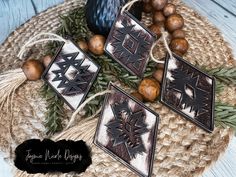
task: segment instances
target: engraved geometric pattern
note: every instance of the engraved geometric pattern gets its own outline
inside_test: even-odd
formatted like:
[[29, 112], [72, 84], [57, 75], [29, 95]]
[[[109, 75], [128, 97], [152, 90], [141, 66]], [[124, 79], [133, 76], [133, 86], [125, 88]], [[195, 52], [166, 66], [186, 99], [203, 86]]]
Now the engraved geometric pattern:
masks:
[[127, 100], [122, 102], [123, 103], [116, 103], [112, 105], [111, 105], [114, 116], [115, 119], [111, 120], [106, 126], [108, 127], [107, 131], [111, 134], [113, 141], [113, 146], [116, 146], [120, 144], [125, 144], [127, 150], [131, 159], [135, 157], [138, 153], [141, 153], [146, 151], [141, 138], [141, 135], [147, 132], [148, 132], [147, 126], [144, 121], [144, 115], [142, 109], [141, 111], [131, 112], [133, 111], [129, 108]]
[[81, 60], [76, 59], [76, 58], [79, 53], [73, 53], [69, 54], [65, 54], [60, 56], [64, 59], [56, 64], [60, 69], [52, 71], [56, 76], [55, 77], [52, 81], [60, 81], [60, 83], [57, 88], [64, 88], [63, 93], [61, 94], [70, 96], [71, 95], [79, 94], [85, 91], [92, 78], [93, 74], [88, 71], [89, 65], [83, 66], [81, 65], [84, 61], [84, 59], [79, 59]]
[[109, 35], [105, 48], [108, 53], [118, 62], [132, 74], [142, 77], [144, 71], [149, 58], [149, 52], [154, 41], [155, 37], [149, 32], [129, 14], [127, 12], [118, 17]]

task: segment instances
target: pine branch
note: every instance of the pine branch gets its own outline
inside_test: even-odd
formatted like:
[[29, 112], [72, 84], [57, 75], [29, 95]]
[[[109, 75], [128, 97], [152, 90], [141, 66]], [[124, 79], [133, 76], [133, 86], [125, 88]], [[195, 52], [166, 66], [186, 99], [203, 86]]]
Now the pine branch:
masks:
[[63, 107], [63, 102], [50, 87], [46, 84], [45, 83], [41, 89], [41, 93], [46, 100], [47, 102], [47, 109], [45, 121], [46, 133], [48, 135], [52, 135], [62, 130], [63, 129], [62, 124], [62, 119], [65, 117], [65, 113]]
[[210, 70], [207, 70], [208, 73], [213, 76], [220, 82], [221, 82], [227, 85], [232, 85], [236, 86], [236, 67], [232, 68], [226, 68], [228, 67], [224, 68], [223, 67], [214, 69]]
[[220, 126], [224, 127], [224, 128], [228, 126], [234, 129], [235, 131], [236, 129], [236, 107], [234, 106], [232, 106], [220, 103], [216, 103], [215, 106], [215, 120], [216, 126]]

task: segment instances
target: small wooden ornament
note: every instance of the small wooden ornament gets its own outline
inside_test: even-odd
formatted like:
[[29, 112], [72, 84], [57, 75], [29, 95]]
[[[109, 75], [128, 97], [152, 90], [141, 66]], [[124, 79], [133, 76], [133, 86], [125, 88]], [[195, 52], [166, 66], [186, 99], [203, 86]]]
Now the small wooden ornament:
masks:
[[71, 41], [67, 41], [67, 42], [63, 44], [52, 62], [46, 70], [43, 76], [43, 78], [58, 94], [73, 111], [82, 103], [91, 87], [98, 74], [100, 67], [91, 59], [79, 48]]
[[201, 71], [177, 55], [173, 55], [173, 57], [168, 56], [167, 54], [165, 64], [165, 69], [163, 77], [161, 96], [160, 101], [174, 111], [178, 113], [195, 124], [208, 132], [212, 132], [214, 129], [214, 114], [215, 86], [215, 82], [214, 78]]
[[129, 168], [133, 171], [138, 175], [143, 177], [147, 177], [151, 176], [152, 172], [152, 168], [155, 150], [157, 130], [159, 115], [147, 107], [142, 103], [138, 101], [116, 86], [112, 84], [109, 84], [109, 89], [113, 92], [106, 95], [105, 100], [100, 118], [98, 123], [94, 140], [94, 143], [103, 150]]
[[149, 58], [149, 53], [154, 42], [155, 42], [156, 36], [150, 31], [144, 27], [144, 25], [139, 22], [136, 18], [126, 11], [122, 11], [115, 21], [108, 37], [105, 45], [105, 49], [106, 53], [112, 57], [116, 61], [119, 63], [132, 74], [137, 76], [142, 77], [146, 68]]

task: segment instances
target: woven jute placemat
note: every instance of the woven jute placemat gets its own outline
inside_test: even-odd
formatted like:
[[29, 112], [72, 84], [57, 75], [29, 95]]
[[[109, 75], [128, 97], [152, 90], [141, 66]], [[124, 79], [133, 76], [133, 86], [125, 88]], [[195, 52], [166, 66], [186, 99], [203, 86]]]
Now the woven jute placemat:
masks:
[[[224, 152], [233, 134], [232, 130], [228, 128], [216, 128], [212, 134], [207, 133], [159, 103], [149, 104], [146, 105], [160, 114], [160, 120], [153, 169], [153, 176], [170, 177], [174, 176], [183, 177], [199, 176], [207, 168]], [[46, 107], [46, 101], [39, 95], [39, 90], [43, 83], [42, 81], [32, 82], [27, 81], [17, 92], [14, 101], [13, 115], [11, 119], [6, 113], [7, 109], [3, 110], [4, 115], [0, 119], [0, 150], [6, 152], [13, 149], [20, 143], [27, 139], [34, 138], [42, 138], [46, 137], [43, 124]], [[185, 29], [190, 46], [188, 53], [184, 58], [194, 64], [215, 68], [224, 65], [231, 66], [235, 66], [231, 50], [217, 29], [211, 25], [207, 20], [185, 5], [179, 0], [175, 0], [172, 2], [176, 5], [179, 12], [185, 19]], [[41, 32], [54, 32], [59, 26], [60, 22], [59, 15], [64, 15], [79, 6], [85, 5], [83, 0], [69, 0], [34, 17], [12, 33], [0, 47], [0, 72], [7, 70], [20, 67], [22, 63], [16, 56], [19, 51], [21, 46], [31, 37]], [[136, 175], [127, 168], [115, 160], [98, 148], [92, 143], [98, 119], [98, 117], [89, 120], [87, 119], [82, 120], [69, 130], [65, 131], [59, 136], [52, 137], [54, 140], [65, 139], [77, 140], [82, 139], [86, 141], [92, 148], [92, 157], [93, 163], [82, 176], [90, 177], [95, 176], [118, 176], [123, 177]], [[228, 87], [215, 99], [234, 105], [236, 104], [236, 89]], [[43, 55], [43, 45], [38, 45], [29, 51], [28, 55], [37, 59]], [[63, 174], [29, 175], [15, 169], [16, 176], [59, 176]], [[161, 42], [155, 54], [158, 58], [164, 56], [164, 47]], [[145, 16], [143, 21], [146, 25], [150, 23], [150, 18]], [[119, 83], [116, 83], [128, 91], [131, 90]], [[72, 112], [68, 110], [68, 118]], [[73, 176], [79, 176], [81, 175], [71, 174]]]

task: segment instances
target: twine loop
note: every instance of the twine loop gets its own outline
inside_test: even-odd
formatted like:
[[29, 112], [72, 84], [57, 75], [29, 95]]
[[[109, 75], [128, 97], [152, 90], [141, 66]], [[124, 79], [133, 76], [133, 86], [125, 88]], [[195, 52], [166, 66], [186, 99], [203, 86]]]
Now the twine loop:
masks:
[[[74, 122], [76, 118], [76, 116], [88, 103], [97, 97], [100, 96], [104, 95], [108, 93], [113, 93], [113, 91], [107, 89], [107, 90], [99, 92], [95, 94], [87, 99], [75, 110], [70, 119], [69, 122], [66, 127], [65, 130], [69, 129]], [[102, 110], [100, 108], [99, 111], [95, 113], [96, 114], [90, 117], [93, 117], [98, 114], [100, 114], [98, 113]]]
[[[162, 27], [161, 29], [161, 33], [162, 33], [161, 37], [165, 47], [171, 59], [172, 57], [173, 59], [173, 54], [170, 48], [169, 47], [167, 40], [168, 34], [167, 30], [166, 32]], [[164, 64], [165, 62], [166, 61], [162, 61], [155, 58], [153, 54], [154, 49], [157, 45], [159, 42], [159, 40], [157, 40], [152, 46], [150, 52], [150, 56], [151, 60], [152, 60], [157, 63]]]
[[137, 2], [141, 0], [133, 0], [129, 2], [124, 5], [121, 10], [121, 14], [126, 10], [130, 10], [130, 8]]
[[[36, 44], [48, 41], [53, 41], [66, 42], [64, 43], [68, 42], [67, 40], [60, 36], [56, 34], [48, 32], [42, 33], [40, 33], [31, 38], [22, 46], [20, 51], [17, 56], [18, 58], [22, 60], [23, 59], [23, 55], [27, 48], [28, 47], [30, 47]], [[41, 39], [37, 39], [43, 36], [48, 36], [46, 37]]]

